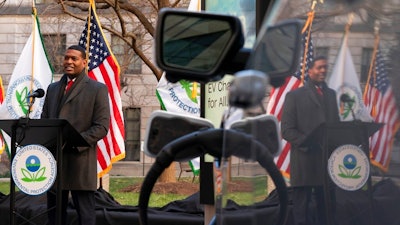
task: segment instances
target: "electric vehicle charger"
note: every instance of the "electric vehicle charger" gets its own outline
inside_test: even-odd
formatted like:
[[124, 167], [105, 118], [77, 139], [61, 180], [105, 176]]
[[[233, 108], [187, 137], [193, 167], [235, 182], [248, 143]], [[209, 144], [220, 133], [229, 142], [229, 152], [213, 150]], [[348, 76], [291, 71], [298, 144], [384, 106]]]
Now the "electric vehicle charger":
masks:
[[[143, 182], [140, 193], [138, 205], [139, 213], [139, 220], [141, 225], [148, 225], [148, 216], [147, 212], [150, 196], [153, 188], [157, 180], [166, 168], [174, 161], [189, 160], [205, 154], [209, 154], [217, 158], [235, 156], [243, 159], [247, 159], [256, 161], [267, 171], [275, 185], [277, 193], [279, 197], [279, 213], [276, 225], [284, 225], [287, 217], [288, 196], [286, 184], [279, 170], [274, 163], [273, 157], [267, 147], [256, 140], [251, 135], [235, 130], [222, 129], [210, 129], [193, 132], [172, 141], [164, 146], [157, 156], [154, 163], [150, 169]], [[264, 224], [264, 221], [259, 221], [258, 225]], [[224, 155], [222, 155], [222, 148], [224, 151]], [[242, 150], [248, 148], [250, 150]]]

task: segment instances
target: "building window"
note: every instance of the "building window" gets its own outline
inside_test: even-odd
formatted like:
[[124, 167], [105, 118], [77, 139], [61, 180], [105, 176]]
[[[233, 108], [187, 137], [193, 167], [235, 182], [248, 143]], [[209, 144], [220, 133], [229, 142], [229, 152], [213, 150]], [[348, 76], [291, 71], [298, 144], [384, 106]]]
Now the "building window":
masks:
[[59, 73], [59, 74], [63, 73], [63, 63], [64, 55], [66, 47], [66, 34], [42, 34], [44, 44], [48, 59], [53, 68], [55, 73]]
[[362, 50], [361, 67], [361, 71], [360, 82], [362, 83], [366, 83], [368, 78], [368, 74], [370, 69], [370, 65], [373, 51], [373, 48], [363, 48]]
[[112, 50], [120, 66], [121, 72], [121, 74], [141, 74], [142, 61], [139, 56], [135, 53], [131, 47], [126, 44], [123, 40], [118, 37], [113, 35], [112, 38]]
[[125, 122], [125, 154], [126, 156], [124, 160], [127, 161], [140, 161], [141, 144], [140, 139], [140, 125], [141, 109], [139, 108], [132, 108], [128, 107], [130, 108], [124, 108], [123, 110]]

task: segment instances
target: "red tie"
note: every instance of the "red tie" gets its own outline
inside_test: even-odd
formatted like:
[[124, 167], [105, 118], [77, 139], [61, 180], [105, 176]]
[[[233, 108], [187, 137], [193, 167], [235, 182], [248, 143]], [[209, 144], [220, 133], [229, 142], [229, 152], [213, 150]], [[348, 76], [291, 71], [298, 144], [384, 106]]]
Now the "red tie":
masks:
[[323, 93], [321, 87], [317, 86], [316, 85], [317, 93], [322, 96], [323, 96]]
[[74, 82], [73, 80], [69, 80], [65, 89], [65, 93], [67, 93], [69, 91], [72, 86]]

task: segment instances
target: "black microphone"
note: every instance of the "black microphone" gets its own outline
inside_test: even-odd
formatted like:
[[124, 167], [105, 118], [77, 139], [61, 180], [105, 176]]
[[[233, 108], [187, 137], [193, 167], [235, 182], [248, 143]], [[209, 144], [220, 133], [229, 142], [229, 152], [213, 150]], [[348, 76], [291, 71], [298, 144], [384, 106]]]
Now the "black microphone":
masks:
[[351, 98], [350, 97], [349, 95], [345, 93], [340, 96], [340, 101], [344, 103], [345, 104], [347, 104], [351, 112], [353, 119], [353, 121], [358, 121], [358, 120], [355, 115], [353, 107], [353, 104], [350, 104], [355, 102], [355, 100]]
[[28, 98], [32, 97], [35, 98], [41, 98], [45, 95], [45, 91], [42, 89], [40, 88], [34, 91], [30, 94], [26, 97]]
[[340, 97], [340, 101], [344, 103], [349, 103], [354, 102], [354, 100], [350, 98], [351, 97], [347, 94], [342, 94]]

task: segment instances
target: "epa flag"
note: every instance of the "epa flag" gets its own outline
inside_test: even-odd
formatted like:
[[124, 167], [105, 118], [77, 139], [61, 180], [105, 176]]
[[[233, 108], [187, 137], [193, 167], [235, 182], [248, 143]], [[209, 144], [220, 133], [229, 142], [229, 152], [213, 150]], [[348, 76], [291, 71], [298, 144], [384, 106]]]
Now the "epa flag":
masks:
[[[40, 88], [46, 90], [48, 86], [52, 81], [53, 77], [53, 72], [46, 55], [40, 31], [40, 25], [39, 20], [36, 14], [36, 10], [34, 10], [34, 14], [32, 16], [32, 25], [33, 27], [32, 32], [25, 45], [13, 70], [8, 86], [6, 94], [4, 96], [4, 90], [1, 82], [1, 94], [0, 119], [16, 119], [29, 115], [30, 118], [36, 119], [40, 118], [44, 101], [44, 99], [36, 99], [33, 105], [29, 108], [30, 103], [27, 97], [30, 92]], [[6, 151], [9, 157], [9, 146], [11, 141], [10, 136], [3, 131], [0, 131], [0, 151]]]
[[111, 113], [110, 129], [106, 137], [97, 143], [97, 165], [98, 177], [101, 177], [107, 173], [112, 167], [112, 163], [122, 159], [125, 157], [125, 151], [124, 138], [125, 134], [120, 91], [120, 68], [115, 58], [110, 49], [103, 33], [97, 16], [95, 10], [94, 2], [91, 2], [89, 17], [84, 30], [79, 41], [79, 45], [87, 49], [89, 58], [88, 65], [88, 76], [95, 80], [104, 83], [108, 87]]
[[[361, 88], [360, 84], [353, 61], [352, 56], [348, 44], [348, 36], [350, 32], [346, 31], [343, 37], [342, 44], [339, 51], [336, 61], [333, 68], [332, 73], [328, 81], [328, 86], [336, 91], [337, 97], [338, 107], [340, 110], [340, 115], [341, 121], [350, 121], [358, 119], [365, 122], [371, 122], [372, 118], [367, 111], [362, 98]], [[349, 104], [345, 104], [340, 101], [341, 96], [345, 94], [349, 96], [353, 101]]]
[[40, 32], [38, 19], [36, 15], [33, 15], [33, 31], [27, 41], [17, 62], [10, 79], [4, 101], [0, 107], [0, 119], [16, 119], [25, 116], [29, 113], [29, 117], [36, 119], [40, 118], [44, 102], [44, 98], [36, 99], [29, 112], [29, 99], [27, 97], [30, 92], [39, 88], [46, 90], [48, 86], [52, 81], [52, 70], [46, 56]]

